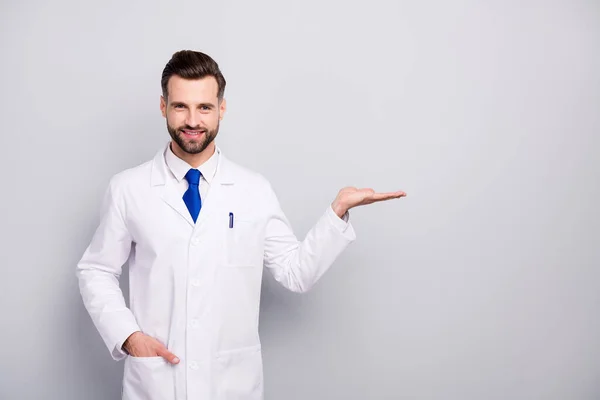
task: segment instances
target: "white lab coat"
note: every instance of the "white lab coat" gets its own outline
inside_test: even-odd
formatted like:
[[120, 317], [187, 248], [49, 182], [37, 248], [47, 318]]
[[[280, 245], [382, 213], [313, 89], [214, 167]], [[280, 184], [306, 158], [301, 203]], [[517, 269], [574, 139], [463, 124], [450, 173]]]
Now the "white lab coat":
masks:
[[[314, 284], [355, 237], [351, 224], [341, 219], [328, 207], [301, 243], [297, 240], [268, 181], [262, 176], [229, 161], [218, 148], [219, 161], [209, 195], [203, 205], [196, 224], [192, 220], [164, 158], [164, 149], [160, 150], [153, 160], [115, 175], [111, 180], [104, 200], [100, 224], [77, 267], [81, 295], [96, 327], [115, 360], [125, 359], [122, 399], [131, 400], [257, 400], [263, 398], [263, 377], [261, 345], [258, 333], [259, 305], [263, 266], [269, 270], [280, 284], [294, 292], [304, 292]], [[159, 340], [182, 361], [177, 365], [170, 365], [160, 357], [139, 358], [129, 356], [121, 350], [122, 344], [131, 333], [138, 330]], [[126, 306], [118, 281], [123, 265], [128, 261], [130, 277], [130, 307]], [[307, 186], [299, 184], [299, 197]], [[230, 213], [234, 215], [230, 229]]]

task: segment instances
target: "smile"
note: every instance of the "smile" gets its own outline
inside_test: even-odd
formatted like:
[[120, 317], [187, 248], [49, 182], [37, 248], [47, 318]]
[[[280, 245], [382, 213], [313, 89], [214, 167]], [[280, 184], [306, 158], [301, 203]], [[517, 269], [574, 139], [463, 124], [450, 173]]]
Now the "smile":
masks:
[[181, 132], [185, 134], [186, 136], [193, 137], [201, 135], [205, 131], [197, 130], [182, 130]]

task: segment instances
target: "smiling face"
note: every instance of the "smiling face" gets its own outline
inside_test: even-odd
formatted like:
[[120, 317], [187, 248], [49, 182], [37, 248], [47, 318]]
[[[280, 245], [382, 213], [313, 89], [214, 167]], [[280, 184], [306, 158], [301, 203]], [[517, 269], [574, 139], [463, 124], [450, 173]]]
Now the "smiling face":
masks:
[[219, 87], [216, 79], [212, 76], [207, 76], [200, 79], [185, 79], [177, 75], [173, 75], [169, 79], [167, 86], [167, 97], [161, 96], [161, 102], [160, 106], [162, 114], [166, 119], [168, 131], [172, 139], [172, 150], [178, 156], [191, 164], [197, 164], [203, 162], [213, 154], [215, 145], [214, 140], [218, 133], [220, 121], [223, 117], [226, 107], [225, 99], [219, 101], [218, 96]]

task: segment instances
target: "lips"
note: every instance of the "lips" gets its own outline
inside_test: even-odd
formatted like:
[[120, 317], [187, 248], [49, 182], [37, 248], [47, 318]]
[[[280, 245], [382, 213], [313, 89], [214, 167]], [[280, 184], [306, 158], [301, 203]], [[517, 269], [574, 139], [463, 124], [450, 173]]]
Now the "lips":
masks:
[[195, 138], [193, 137], [198, 137], [204, 133], [206, 132], [203, 130], [181, 130], [181, 131], [186, 137]]

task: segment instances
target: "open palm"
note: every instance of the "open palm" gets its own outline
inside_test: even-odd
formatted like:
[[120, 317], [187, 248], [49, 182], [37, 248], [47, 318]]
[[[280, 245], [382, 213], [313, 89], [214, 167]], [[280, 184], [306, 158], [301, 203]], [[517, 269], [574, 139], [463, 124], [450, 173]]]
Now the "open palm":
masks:
[[379, 193], [370, 188], [365, 188], [359, 189], [355, 187], [345, 187], [339, 191], [337, 196], [333, 204], [334, 209], [338, 214], [342, 214], [353, 207], [371, 204], [371, 203], [404, 197], [406, 196], [406, 192], [400, 191], [383, 193]]

